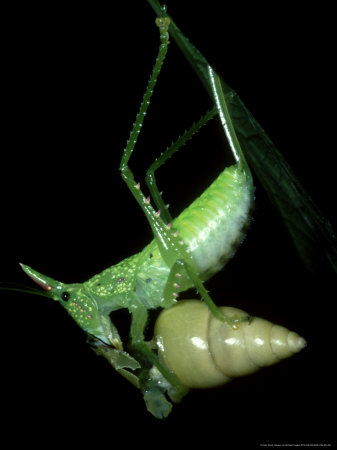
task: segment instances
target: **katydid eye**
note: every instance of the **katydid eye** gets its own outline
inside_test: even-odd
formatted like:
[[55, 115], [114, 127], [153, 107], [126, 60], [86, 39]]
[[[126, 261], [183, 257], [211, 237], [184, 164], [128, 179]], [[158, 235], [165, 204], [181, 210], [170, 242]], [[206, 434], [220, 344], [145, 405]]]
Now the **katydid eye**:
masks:
[[68, 292], [63, 292], [61, 295], [61, 299], [64, 301], [68, 301], [70, 297], [70, 293]]

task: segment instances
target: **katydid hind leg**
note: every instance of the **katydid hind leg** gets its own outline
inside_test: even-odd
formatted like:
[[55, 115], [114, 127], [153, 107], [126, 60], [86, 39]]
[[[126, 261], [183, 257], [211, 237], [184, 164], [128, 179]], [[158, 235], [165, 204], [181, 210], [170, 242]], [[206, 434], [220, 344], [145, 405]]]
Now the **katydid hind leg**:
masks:
[[[205, 287], [196, 270], [195, 265], [190, 263], [190, 258], [184, 259], [177, 259], [171, 269], [165, 289], [164, 294], [168, 300], [177, 300], [180, 290], [182, 291], [186, 290], [184, 286], [185, 282], [184, 278], [188, 276], [189, 283], [192, 283], [195, 288], [213, 315], [213, 316], [222, 321], [227, 322], [234, 327], [240, 322], [251, 319], [248, 317], [226, 317], [214, 302]], [[186, 251], [186, 256], [190, 256], [187, 253]], [[180, 249], [180, 257], [182, 253]]]

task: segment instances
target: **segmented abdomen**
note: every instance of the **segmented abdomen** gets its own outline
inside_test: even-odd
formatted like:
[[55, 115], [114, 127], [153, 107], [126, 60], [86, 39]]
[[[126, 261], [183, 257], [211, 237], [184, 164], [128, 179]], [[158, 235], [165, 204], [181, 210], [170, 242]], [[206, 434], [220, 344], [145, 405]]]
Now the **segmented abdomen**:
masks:
[[177, 230], [183, 239], [192, 255], [202, 278], [206, 280], [219, 271], [233, 255], [245, 236], [245, 231], [249, 222], [250, 214], [254, 199], [254, 189], [250, 174], [246, 174], [238, 163], [225, 169], [205, 192], [187, 208], [173, 222], [172, 227]]

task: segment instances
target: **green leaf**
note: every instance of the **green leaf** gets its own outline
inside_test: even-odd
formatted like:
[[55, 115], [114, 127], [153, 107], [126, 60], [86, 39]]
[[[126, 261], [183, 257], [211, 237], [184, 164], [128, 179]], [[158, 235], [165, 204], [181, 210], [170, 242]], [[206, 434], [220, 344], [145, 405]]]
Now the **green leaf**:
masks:
[[88, 341], [93, 349], [97, 355], [102, 356], [109, 362], [112, 367], [132, 384], [136, 387], [140, 389], [139, 378], [135, 374], [131, 372], [137, 369], [142, 368], [138, 361], [129, 354], [129, 353], [112, 348], [93, 336], [89, 336]]
[[170, 413], [172, 409], [172, 404], [168, 401], [163, 393], [158, 389], [154, 388], [149, 390], [144, 393], [144, 400], [146, 404], [147, 410], [157, 418], [162, 419], [166, 418]]

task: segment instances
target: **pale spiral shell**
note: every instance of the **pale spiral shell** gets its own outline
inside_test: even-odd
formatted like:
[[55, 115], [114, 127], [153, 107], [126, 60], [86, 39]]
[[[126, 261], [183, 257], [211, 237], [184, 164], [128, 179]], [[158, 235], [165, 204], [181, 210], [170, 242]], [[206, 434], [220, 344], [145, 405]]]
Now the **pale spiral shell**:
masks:
[[[188, 300], [179, 302], [171, 308], [162, 311], [155, 324], [155, 339], [160, 360], [178, 379], [182, 384], [190, 388], [203, 388], [214, 387], [228, 382], [233, 378], [243, 376], [254, 372], [262, 367], [271, 365], [300, 351], [306, 344], [305, 340], [296, 333], [258, 317], [254, 317], [251, 322], [242, 322], [236, 330], [230, 325], [215, 318], [204, 303], [196, 300]], [[245, 312], [239, 309], [230, 307], [220, 307], [226, 316], [248, 316]]]

